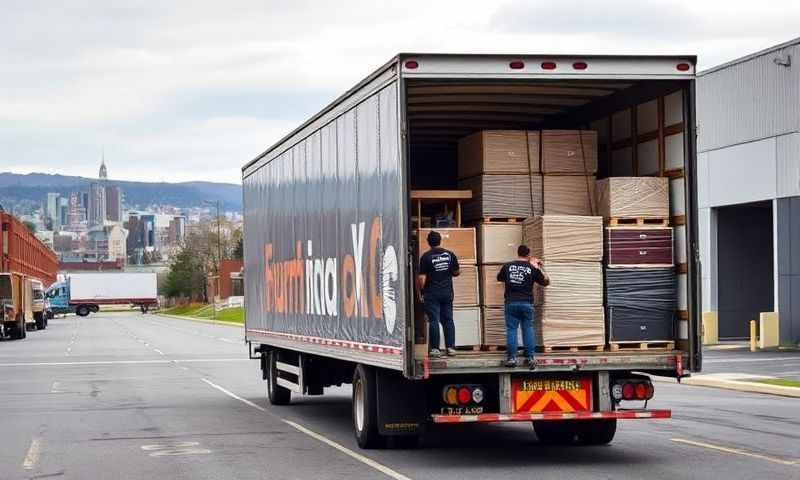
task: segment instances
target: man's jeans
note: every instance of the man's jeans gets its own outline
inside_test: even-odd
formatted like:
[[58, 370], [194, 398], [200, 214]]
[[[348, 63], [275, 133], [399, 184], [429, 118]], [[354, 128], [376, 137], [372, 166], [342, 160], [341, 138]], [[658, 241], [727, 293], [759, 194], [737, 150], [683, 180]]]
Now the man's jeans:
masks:
[[439, 323], [441, 322], [444, 330], [445, 344], [446, 348], [453, 348], [455, 343], [455, 328], [453, 318], [453, 300], [452, 296], [448, 295], [424, 294], [424, 309], [429, 321], [429, 349], [438, 349], [440, 346], [440, 336]]
[[532, 321], [533, 320], [534, 308], [532, 304], [527, 302], [511, 302], [505, 304], [505, 318], [507, 334], [507, 357], [510, 359], [515, 359], [518, 346], [517, 333], [518, 328], [521, 326], [525, 358], [531, 358], [534, 354], [534, 333]]

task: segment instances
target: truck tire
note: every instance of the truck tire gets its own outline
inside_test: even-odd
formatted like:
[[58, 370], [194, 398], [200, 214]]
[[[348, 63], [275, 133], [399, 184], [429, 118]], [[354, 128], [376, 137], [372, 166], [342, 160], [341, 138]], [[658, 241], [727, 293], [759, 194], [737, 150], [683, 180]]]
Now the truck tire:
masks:
[[546, 421], [532, 421], [534, 430], [540, 442], [546, 445], [569, 445], [573, 443], [577, 434], [577, 421], [565, 420], [550, 420]]
[[615, 435], [617, 427], [617, 419], [598, 419], [596, 420], [588, 420], [579, 422], [577, 434], [578, 440], [582, 445], [604, 445], [610, 443], [613, 439]]
[[44, 313], [43, 312], [41, 313], [33, 315], [35, 316], [35, 323], [38, 330], [42, 330], [46, 329], [46, 317]]
[[268, 373], [266, 381], [267, 383], [267, 396], [271, 405], [288, 405], [291, 401], [291, 391], [277, 384], [277, 369], [276, 365], [277, 361], [277, 351], [271, 351], [268, 355]]
[[85, 305], [81, 305], [76, 308], [76, 313], [78, 316], [85, 317], [89, 315], [90, 311], [89, 307]]
[[381, 448], [385, 445], [384, 438], [378, 433], [377, 418], [377, 407], [376, 374], [374, 369], [360, 364], [356, 368], [353, 376], [352, 399], [352, 414], [355, 437], [360, 448], [367, 449]]

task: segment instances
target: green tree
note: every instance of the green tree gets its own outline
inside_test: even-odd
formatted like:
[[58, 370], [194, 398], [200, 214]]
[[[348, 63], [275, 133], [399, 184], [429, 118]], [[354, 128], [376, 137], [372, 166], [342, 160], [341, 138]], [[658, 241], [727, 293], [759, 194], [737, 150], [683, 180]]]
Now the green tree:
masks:
[[182, 298], [199, 299], [204, 297], [206, 276], [206, 266], [203, 258], [199, 255], [192, 244], [186, 243], [177, 253], [173, 258], [164, 285], [164, 293], [167, 297], [176, 298]]
[[232, 258], [236, 260], [243, 260], [243, 237], [240, 235], [235, 245], [234, 249], [232, 253]]

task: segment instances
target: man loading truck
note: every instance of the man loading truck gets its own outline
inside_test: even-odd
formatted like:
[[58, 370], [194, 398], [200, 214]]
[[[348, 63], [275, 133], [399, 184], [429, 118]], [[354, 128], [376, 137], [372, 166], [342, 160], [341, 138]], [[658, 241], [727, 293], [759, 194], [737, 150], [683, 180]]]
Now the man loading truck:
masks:
[[417, 287], [424, 305], [425, 312], [429, 320], [429, 355], [434, 358], [441, 357], [439, 331], [439, 323], [441, 322], [444, 332], [446, 352], [447, 356], [455, 356], [455, 327], [453, 319], [453, 301], [454, 295], [452, 278], [460, 275], [458, 259], [454, 253], [441, 247], [441, 234], [435, 231], [431, 231], [426, 238], [430, 248], [420, 259], [419, 274], [417, 280]]

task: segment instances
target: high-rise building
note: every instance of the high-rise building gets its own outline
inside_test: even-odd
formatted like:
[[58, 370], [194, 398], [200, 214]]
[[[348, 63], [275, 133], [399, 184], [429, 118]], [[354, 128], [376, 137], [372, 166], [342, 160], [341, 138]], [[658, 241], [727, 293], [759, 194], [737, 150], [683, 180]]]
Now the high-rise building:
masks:
[[59, 193], [53, 192], [49, 192], [47, 195], [45, 223], [49, 220], [51, 227], [53, 231], [58, 231], [60, 227], [61, 221], [59, 208], [60, 204], [59, 202], [60, 198]]
[[68, 225], [69, 219], [69, 197], [60, 197], [58, 206], [59, 224], [62, 227]]
[[117, 186], [105, 186], [106, 212], [106, 220], [114, 222], [118, 222], [122, 221], [122, 190]]
[[67, 222], [71, 229], [75, 230], [79, 227], [82, 220], [82, 208], [80, 199], [82, 194], [79, 192], [72, 192], [69, 197], [68, 216], [68, 222]]
[[106, 193], [107, 169], [103, 158], [98, 175], [99, 181], [90, 183], [88, 197], [87, 214], [89, 226], [103, 225], [107, 217]]

